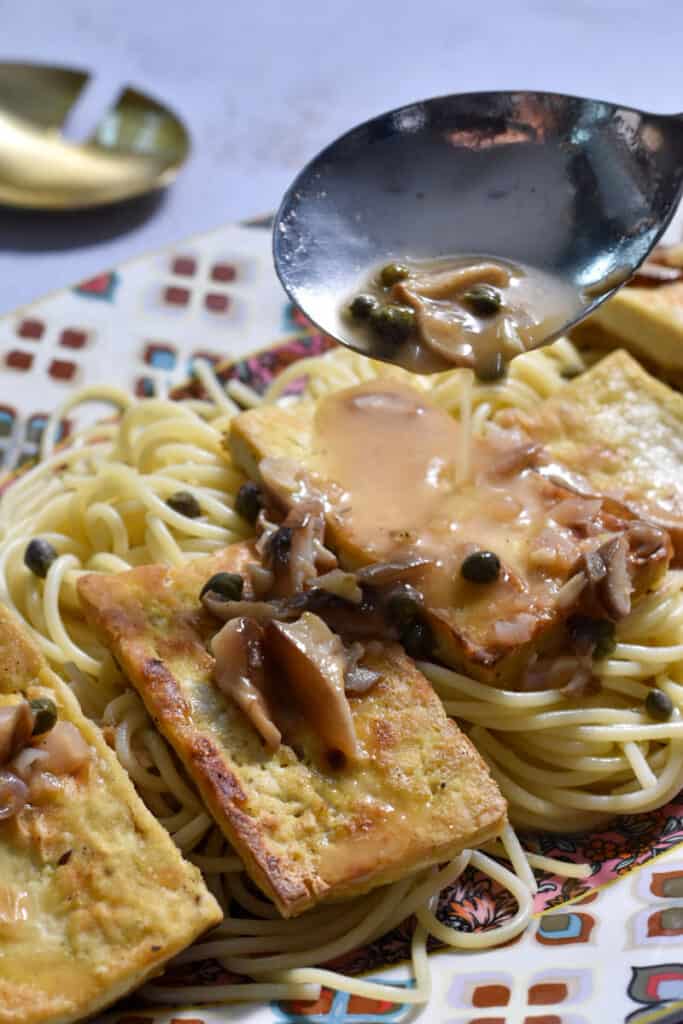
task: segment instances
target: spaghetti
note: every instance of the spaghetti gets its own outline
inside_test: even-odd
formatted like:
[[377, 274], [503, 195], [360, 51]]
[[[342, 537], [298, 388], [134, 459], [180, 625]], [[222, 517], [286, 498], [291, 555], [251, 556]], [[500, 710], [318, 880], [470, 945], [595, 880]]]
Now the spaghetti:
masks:
[[[282, 921], [274, 907], [249, 887], [240, 863], [210, 819], [174, 757], [112, 659], [94, 640], [80, 614], [75, 584], [86, 571], [117, 572], [152, 561], [175, 565], [217, 550], [249, 534], [234, 506], [243, 478], [226, 454], [221, 439], [238, 407], [257, 404], [259, 397], [244, 385], [231, 384], [225, 393], [207, 366], [197, 371], [208, 398], [176, 402], [157, 397], [136, 402], [118, 389], [102, 387], [78, 394], [54, 412], [45, 434], [39, 464], [12, 484], [0, 501], [0, 596], [24, 621], [55, 670], [70, 682], [86, 713], [101, 724], [146, 803], [200, 870], [228, 916], [209, 938], [180, 955], [182, 964], [212, 957], [251, 982], [175, 989], [152, 982], [143, 991], [150, 1002], [210, 1002], [315, 997], [322, 985], [377, 998], [396, 999], [395, 988], [315, 967], [386, 933], [411, 914], [418, 916], [412, 942], [413, 989], [400, 988], [400, 1001], [422, 1003], [430, 997], [426, 944], [429, 934], [456, 948], [482, 948], [508, 941], [525, 928], [531, 914], [534, 867], [563, 872], [562, 863], [524, 852], [511, 828], [489, 851], [511, 862], [511, 871], [482, 851], [466, 852], [439, 869], [430, 869], [337, 907], [320, 906], [297, 919]], [[670, 571], [661, 589], [645, 598], [619, 628], [619, 641], [611, 659], [599, 663], [602, 690], [580, 706], [556, 691], [517, 693], [498, 690], [436, 665], [420, 665], [452, 714], [465, 726], [489, 764], [509, 804], [512, 824], [552, 829], [589, 827], [616, 813], [644, 811], [663, 804], [679, 788], [683, 769], [683, 574]], [[580, 355], [567, 340], [515, 359], [505, 382], [481, 385], [463, 370], [410, 381], [451, 414], [467, 421], [476, 435], [500, 408], [532, 409], [583, 367]], [[471, 934], [449, 930], [434, 914], [437, 894], [470, 864], [510, 891], [518, 905], [515, 915], [497, 929]], [[295, 362], [276, 379], [263, 401], [307, 400], [379, 375], [402, 376], [406, 372], [338, 349], [324, 356]], [[119, 418], [81, 431], [61, 450], [54, 449], [55, 428], [67, 410], [94, 399], [112, 404]], [[649, 679], [654, 678], [676, 706], [670, 722], [655, 724], [640, 712]], [[42, 581], [22, 562], [26, 544], [36, 535], [48, 540], [58, 554]], [[178, 514], [166, 501], [179, 490], [192, 493], [203, 513], [195, 519]], [[585, 878], [588, 868], [567, 864], [566, 874]], [[303, 392], [296, 400], [285, 393], [303, 379]], [[468, 451], [462, 453], [462, 473], [467, 474]]]

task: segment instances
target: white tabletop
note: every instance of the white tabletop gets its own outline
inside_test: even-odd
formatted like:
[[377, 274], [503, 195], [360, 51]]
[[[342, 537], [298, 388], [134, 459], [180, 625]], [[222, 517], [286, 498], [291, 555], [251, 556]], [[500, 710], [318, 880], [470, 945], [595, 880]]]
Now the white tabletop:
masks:
[[181, 177], [146, 219], [115, 212], [48, 219], [0, 210], [0, 313], [136, 255], [222, 223], [271, 210], [301, 165], [338, 133], [383, 110], [422, 97], [448, 92], [504, 88], [535, 88], [590, 95], [665, 112], [683, 109], [679, 72], [683, 45], [683, 2], [664, 0], [648, 5], [639, 0], [445, 0], [119, 0], [0, 0], [2, 59], [34, 59], [90, 68], [101, 73], [103, 94], [129, 82], [168, 101], [186, 119], [193, 136], [193, 154]]

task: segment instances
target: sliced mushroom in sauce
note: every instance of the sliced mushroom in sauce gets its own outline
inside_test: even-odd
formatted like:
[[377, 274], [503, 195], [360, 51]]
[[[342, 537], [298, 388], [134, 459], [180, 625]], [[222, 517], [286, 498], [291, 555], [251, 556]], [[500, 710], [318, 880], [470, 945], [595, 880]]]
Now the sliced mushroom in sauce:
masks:
[[[514, 356], [544, 342], [577, 315], [577, 298], [574, 287], [560, 278], [532, 267], [484, 257], [453, 256], [431, 261], [404, 261], [400, 264], [389, 264], [373, 274], [346, 306], [346, 324], [377, 345], [385, 344], [387, 358], [417, 372], [432, 372], [457, 365], [474, 367], [484, 380], [502, 376], [501, 365]], [[392, 270], [400, 265], [399, 277]]]
[[218, 689], [236, 703], [250, 721], [261, 737], [267, 750], [274, 751], [280, 746], [281, 734], [274, 722], [266, 694], [264, 658], [264, 633], [262, 627], [254, 618], [239, 617], [230, 620], [214, 637], [210, 646], [215, 659], [213, 678]]
[[301, 712], [319, 737], [329, 761], [340, 764], [338, 754], [342, 754], [345, 761], [359, 758], [360, 751], [352, 717], [345, 691], [346, 656], [341, 639], [318, 616], [306, 611], [296, 623], [271, 622], [266, 629], [265, 642], [269, 655], [285, 674], [289, 688], [296, 698]]

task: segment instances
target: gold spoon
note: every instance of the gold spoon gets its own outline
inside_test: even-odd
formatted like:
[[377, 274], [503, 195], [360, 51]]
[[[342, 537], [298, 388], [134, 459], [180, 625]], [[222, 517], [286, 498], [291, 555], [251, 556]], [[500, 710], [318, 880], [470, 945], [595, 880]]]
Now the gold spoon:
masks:
[[148, 96], [127, 87], [97, 124], [89, 138], [83, 143], [70, 142], [61, 132], [66, 119], [90, 79], [88, 72], [67, 68], [33, 64], [1, 63], [0, 68], [0, 203], [17, 207], [50, 210], [62, 210], [92, 207], [132, 198], [166, 186], [174, 179], [188, 155], [190, 143], [186, 127], [175, 114]]

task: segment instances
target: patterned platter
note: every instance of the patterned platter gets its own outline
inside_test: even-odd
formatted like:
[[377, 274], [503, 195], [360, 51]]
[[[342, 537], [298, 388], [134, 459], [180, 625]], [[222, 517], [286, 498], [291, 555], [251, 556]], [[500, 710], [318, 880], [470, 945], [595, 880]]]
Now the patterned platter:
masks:
[[[218, 230], [92, 278], [0, 319], [0, 471], [5, 473], [34, 457], [47, 414], [75, 389], [105, 381], [127, 387], [140, 396], [170, 392], [181, 398], [197, 385], [183, 385], [195, 358], [209, 358], [224, 381], [233, 376], [260, 392], [279, 371], [301, 357], [327, 350], [331, 343], [317, 333], [286, 303], [270, 266], [270, 236], [266, 222]], [[683, 801], [683, 793], [667, 807], [651, 814], [620, 818], [607, 833], [580, 838], [528, 837], [529, 844], [541, 853], [592, 864], [592, 877], [580, 882], [542, 876], [532, 924], [525, 934], [503, 948], [475, 953], [439, 953], [432, 958], [433, 996], [422, 1020], [447, 1024], [590, 1024], [594, 1022], [683, 1022]], [[409, 1021], [415, 1013], [407, 1006], [324, 991], [318, 1002], [160, 1011], [142, 1006], [134, 997], [105, 1018], [120, 1024], [211, 1024], [233, 1020], [253, 1024], [365, 1024]], [[513, 915], [515, 902], [489, 879], [469, 872], [443, 895], [438, 915], [456, 929], [488, 928]], [[402, 962], [409, 944], [410, 922], [372, 946], [345, 957], [337, 968], [394, 981], [399, 989], [408, 982]], [[177, 968], [169, 981], [176, 987], [225, 980], [222, 965], [210, 961], [197, 968]]]

